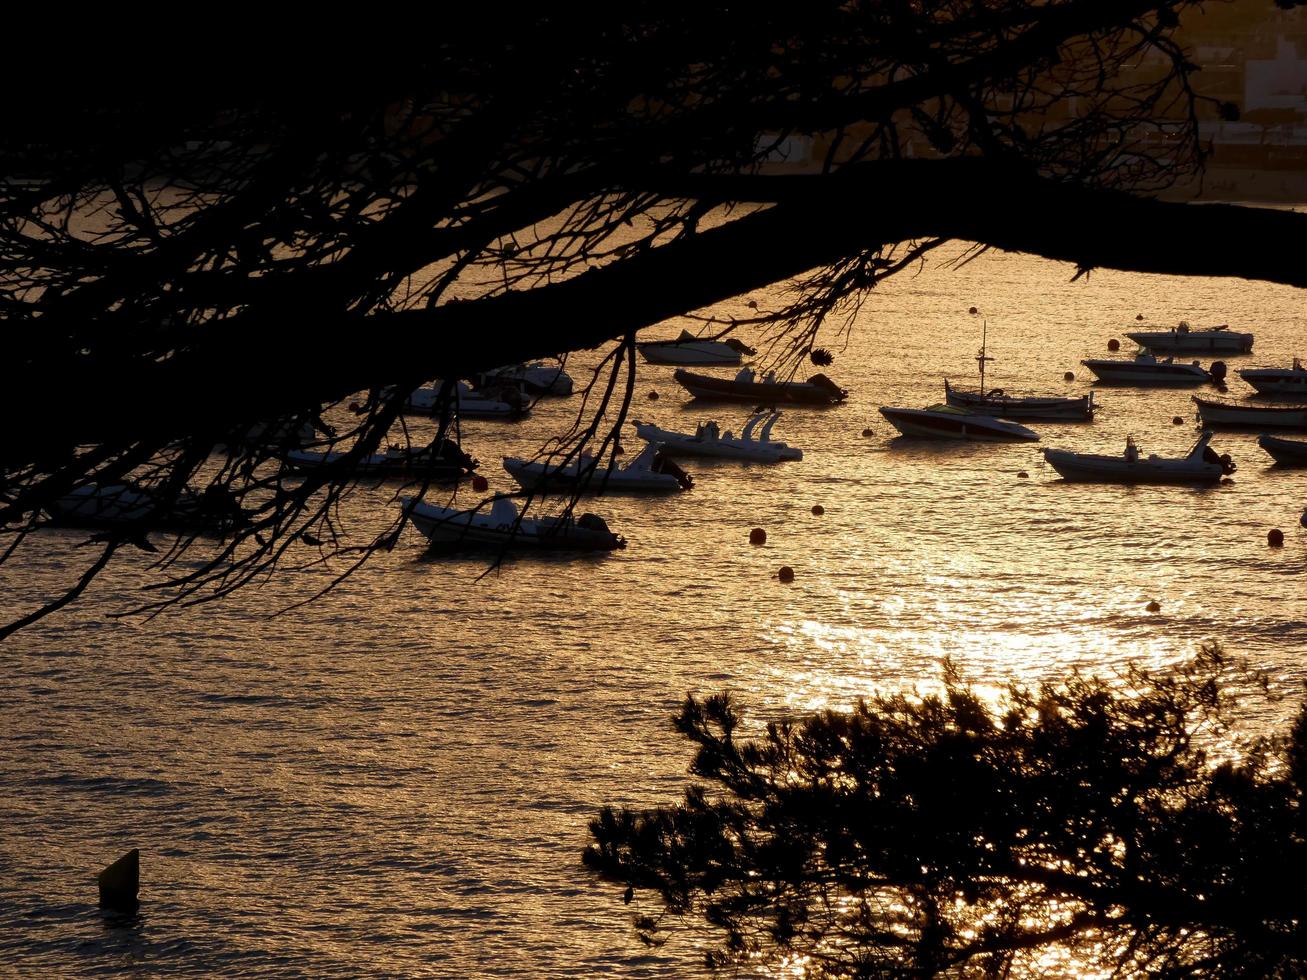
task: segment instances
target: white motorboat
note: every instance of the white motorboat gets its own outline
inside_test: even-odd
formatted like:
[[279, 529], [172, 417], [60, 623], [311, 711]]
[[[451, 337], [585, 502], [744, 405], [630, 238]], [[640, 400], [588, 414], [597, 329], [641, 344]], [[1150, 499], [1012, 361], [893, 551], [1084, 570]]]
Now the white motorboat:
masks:
[[1187, 322], [1181, 321], [1176, 328], [1164, 330], [1146, 330], [1127, 332], [1126, 336], [1144, 348], [1151, 351], [1181, 353], [1203, 352], [1216, 353], [1247, 353], [1252, 349], [1254, 334], [1231, 331], [1228, 324], [1194, 331]]
[[578, 456], [563, 466], [551, 466], [545, 461], [533, 461], [512, 457], [503, 458], [503, 468], [525, 489], [577, 489], [594, 493], [615, 492], [671, 492], [692, 489], [693, 479], [662, 453], [658, 444], [651, 443], [625, 466], [599, 466], [594, 458], [587, 455]]
[[247, 516], [232, 496], [220, 487], [212, 486], [198, 494], [188, 488], [167, 504], [156, 494], [134, 483], [82, 485], [44, 507], [53, 523], [64, 526], [91, 528], [134, 528], [146, 531], [196, 532], [201, 531], [220, 532], [246, 524]]
[[1272, 457], [1277, 463], [1287, 466], [1307, 466], [1307, 442], [1285, 439], [1272, 436], [1268, 434], [1262, 434], [1258, 440], [1258, 445]]
[[1307, 406], [1278, 407], [1263, 405], [1255, 405], [1207, 399], [1192, 396], [1204, 425], [1240, 426], [1260, 429], [1279, 428], [1307, 429]]
[[[478, 465], [477, 461], [465, 453], [453, 442], [445, 439], [438, 449], [430, 446], [415, 450], [408, 450], [393, 445], [384, 452], [360, 457], [354, 461], [353, 471], [360, 475], [370, 475], [383, 478], [429, 479], [435, 481], [448, 481], [457, 480], [469, 475]], [[310, 471], [334, 464], [346, 457], [349, 453], [338, 451], [319, 452], [303, 450], [289, 450], [283, 457], [287, 466], [298, 471]]]
[[573, 380], [563, 369], [561, 364], [548, 364], [541, 361], [523, 364], [509, 365], [478, 374], [474, 380], [478, 389], [487, 390], [508, 383], [520, 386], [528, 394], [539, 396], [548, 395], [568, 398], [573, 392]]
[[1148, 483], [1214, 483], [1237, 469], [1228, 455], [1219, 456], [1208, 446], [1212, 433], [1204, 431], [1187, 455], [1180, 458], [1166, 458], [1153, 455], [1142, 459], [1132, 439], [1128, 439], [1124, 454], [1110, 456], [1047, 448], [1043, 452], [1045, 459], [1067, 481], [1107, 482], [1131, 484]]
[[511, 499], [501, 496], [494, 498], [489, 508], [477, 510], [463, 510], [435, 505], [409, 497], [401, 498], [403, 508], [415, 527], [436, 547], [486, 546], [501, 549], [604, 551], [625, 548], [625, 539], [611, 532], [602, 518], [592, 514], [584, 514], [574, 520], [571, 516], [534, 518], [522, 517]]
[[908, 437], [993, 442], [1038, 441], [1040, 437], [1037, 433], [1017, 423], [970, 411], [964, 408], [942, 404], [923, 409], [881, 407], [879, 411], [901, 434]]
[[1269, 368], [1241, 369], [1235, 372], [1261, 395], [1287, 395], [1307, 398], [1307, 369], [1303, 368], [1299, 359], [1294, 357], [1291, 368]]
[[1091, 421], [1095, 407], [1093, 394], [1077, 397], [1037, 396], [1011, 396], [1001, 389], [985, 389], [986, 364], [995, 359], [987, 354], [987, 320], [982, 327], [982, 345], [976, 357], [979, 373], [979, 391], [956, 389], [945, 379], [946, 403], [976, 413], [1000, 418], [1057, 421]]
[[1210, 369], [1203, 369], [1198, 361], [1188, 363], [1175, 361], [1171, 358], [1159, 359], [1147, 352], [1141, 352], [1132, 359], [1087, 359], [1080, 362], [1087, 367], [1104, 383], [1144, 386], [1169, 385], [1194, 385], [1223, 382], [1227, 367], [1220, 361], [1212, 362]]
[[[516, 420], [528, 412], [526, 400], [515, 386], [504, 385], [495, 393], [475, 391], [461, 380], [455, 384], [455, 412], [461, 419], [481, 419]], [[413, 390], [406, 403], [406, 411], [430, 415], [438, 410], [441, 381]]]
[[696, 337], [684, 330], [675, 341], [650, 341], [636, 344], [642, 356], [648, 363], [699, 366], [727, 366], [740, 364], [743, 356], [752, 356], [757, 352], [736, 338], [728, 337], [723, 340], [704, 339]]
[[[701, 423], [693, 435], [662, 429], [655, 425], [637, 421], [633, 423], [639, 436], [650, 443], [661, 446], [667, 456], [691, 456], [733, 459], [754, 462], [774, 463], [801, 460], [803, 456], [802, 450], [770, 439], [771, 430], [782, 413], [777, 411], [755, 413], [749, 417], [738, 438], [729, 431], [722, 434], [716, 421]], [[753, 431], [761, 423], [758, 438], [753, 438]]]
[[766, 404], [794, 403], [827, 405], [845, 401], [849, 391], [838, 386], [822, 373], [814, 374], [806, 382], [777, 380], [771, 372], [759, 380], [751, 368], [745, 367], [732, 379], [724, 379], [677, 369], [673, 375], [673, 379], [697, 399], [721, 401], [741, 401], [757, 405]]

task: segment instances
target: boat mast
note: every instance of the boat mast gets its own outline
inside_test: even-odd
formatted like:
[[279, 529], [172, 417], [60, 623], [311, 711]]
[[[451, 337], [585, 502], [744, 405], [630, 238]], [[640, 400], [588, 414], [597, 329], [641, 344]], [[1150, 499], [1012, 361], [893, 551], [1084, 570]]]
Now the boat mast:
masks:
[[995, 359], [986, 355], [987, 329], [987, 320], [982, 322], [982, 345], [976, 359], [978, 363], [980, 382], [980, 395], [983, 399], [985, 395], [985, 363]]

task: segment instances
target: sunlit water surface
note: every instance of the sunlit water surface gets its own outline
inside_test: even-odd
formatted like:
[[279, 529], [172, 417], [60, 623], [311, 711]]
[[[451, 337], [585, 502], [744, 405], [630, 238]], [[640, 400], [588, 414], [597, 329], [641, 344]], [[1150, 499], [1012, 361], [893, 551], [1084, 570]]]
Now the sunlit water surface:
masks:
[[[1042, 462], [1038, 446], [930, 444], [896, 439], [875, 408], [938, 402], [944, 376], [970, 383], [981, 330], [971, 304], [988, 317], [992, 383], [1010, 390], [1083, 392], [1090, 376], [1079, 364], [1144, 315], [1154, 322], [1227, 323], [1257, 332], [1255, 354], [1230, 361], [1233, 396], [1246, 393], [1233, 367], [1283, 364], [1307, 347], [1303, 292], [1261, 284], [1100, 273], [1072, 284], [1070, 267], [999, 253], [951, 271], [938, 263], [872, 293], [828, 373], [853, 393], [842, 407], [787, 411], [773, 435], [805, 449], [805, 460], [774, 467], [689, 463], [697, 488], [672, 499], [608, 498], [592, 506], [631, 542], [626, 551], [599, 558], [513, 560], [483, 580], [484, 558], [426, 560], [415, 532], [325, 599], [274, 619], [268, 615], [321, 586], [325, 569], [291, 573], [225, 601], [144, 621], [107, 618], [136, 599], [147, 555], [130, 554], [82, 603], [0, 646], [0, 719], [0, 973], [302, 976], [690, 975], [700, 971], [700, 938], [683, 933], [657, 951], [638, 945], [618, 887], [596, 882], [579, 864], [589, 818], [604, 802], [651, 805], [678, 799], [690, 754], [668, 725], [686, 692], [736, 691], [753, 720], [848, 705], [869, 692], [933, 688], [945, 656], [985, 690], [1085, 671], [1115, 676], [1131, 661], [1163, 670], [1214, 637], [1291, 693], [1306, 679], [1307, 609], [1300, 592], [1307, 537], [1297, 518], [1307, 500], [1307, 472], [1272, 468], [1250, 433], [1222, 434], [1214, 444], [1240, 464], [1233, 483], [1209, 489], [1065, 485]], [[1196, 436], [1189, 390], [1099, 389], [1102, 413], [1092, 425], [1036, 424], [1046, 445], [1116, 453], [1133, 433], [1145, 453], [1182, 453]], [[497, 463], [502, 454], [530, 454], [575, 413], [576, 401], [547, 401], [523, 424], [467, 423], [465, 442], [498, 490], [512, 487]], [[46, 598], [88, 554], [73, 532], [48, 532], [45, 555], [3, 570], [4, 605], [13, 611]], [[642, 365], [633, 415], [683, 430], [711, 417], [738, 431], [742, 409], [689, 405], [665, 367]], [[142, 915], [132, 926], [110, 928], [95, 907], [94, 871], [133, 845], [143, 851]], [[1295, 710], [1296, 696], [1272, 705], [1250, 695], [1241, 706], [1243, 732], [1272, 731]], [[395, 488], [363, 491], [348, 505], [357, 527], [380, 526]], [[721, 309], [746, 316], [746, 299], [775, 306], [781, 295], [757, 293]], [[1286, 531], [1282, 550], [1266, 547], [1270, 527]], [[751, 526], [769, 531], [765, 547], [747, 543]], [[783, 564], [796, 569], [793, 585], [775, 579]]]

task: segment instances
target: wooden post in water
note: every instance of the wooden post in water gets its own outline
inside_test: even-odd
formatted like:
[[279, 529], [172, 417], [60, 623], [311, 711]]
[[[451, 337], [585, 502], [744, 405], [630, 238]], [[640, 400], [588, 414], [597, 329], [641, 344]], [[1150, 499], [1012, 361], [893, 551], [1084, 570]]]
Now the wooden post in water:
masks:
[[137, 896], [139, 889], [139, 849], [134, 848], [97, 874], [99, 889], [99, 904], [103, 908], [121, 911], [135, 911], [139, 904]]

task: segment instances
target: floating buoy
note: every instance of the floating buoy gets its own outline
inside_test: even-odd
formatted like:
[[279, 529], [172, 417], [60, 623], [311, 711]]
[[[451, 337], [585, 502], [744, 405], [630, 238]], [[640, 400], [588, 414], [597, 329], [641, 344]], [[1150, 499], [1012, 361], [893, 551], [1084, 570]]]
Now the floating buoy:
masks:
[[747, 304], [746, 304], [748, 308], [753, 309], [757, 309], [759, 304], [754, 300], [749, 300]]
[[1283, 546], [1284, 540], [1284, 535], [1282, 531], [1276, 527], [1267, 532], [1267, 542], [1270, 547], [1279, 547]]
[[750, 531], [749, 538], [750, 543], [756, 545], [761, 545], [765, 543], [767, 539], [767, 535], [765, 530], [759, 527], [755, 527]]
[[970, 315], [977, 315], [979, 311], [977, 307], [971, 306], [968, 311]]
[[1111, 338], [1108, 342], [1107, 346], [1109, 351], [1114, 352], [1119, 351], [1120, 347], [1120, 342], [1115, 338]]
[[1180, 416], [1174, 416], [1171, 422], [1175, 425], [1184, 425], [1184, 419]]
[[1069, 382], [1075, 380], [1075, 376], [1073, 372], [1069, 371], [1064, 373], [1064, 380]]
[[1144, 317], [1142, 313], [1138, 313], [1135, 320], [1140, 321], [1144, 320]]
[[472, 480], [472, 486], [474, 491], [479, 492], [484, 492], [488, 490], [488, 480], [483, 476], [477, 473]]
[[651, 390], [648, 394], [648, 400], [658, 400], [660, 394], [655, 390]]
[[619, 444], [616, 444], [613, 449], [614, 455], [620, 455], [625, 454], [625, 450], [623, 446]]
[[1151, 600], [1146, 606], [1146, 610], [1151, 613], [1158, 613], [1161, 609], [1160, 603], [1155, 600]]
[[794, 570], [789, 566], [782, 566], [778, 572], [778, 579], [783, 583], [788, 583], [794, 581]]
[[1306, 508], [1300, 518], [1300, 524], [1307, 528], [1307, 510]]
[[812, 515], [820, 516], [825, 513], [823, 505], [817, 504], [812, 506], [811, 511]]
[[353, 401], [349, 404], [348, 409], [352, 414], [357, 415], [362, 413], [362, 408], [359, 402]]
[[862, 431], [862, 435], [865, 439], [874, 435], [873, 430], [870, 428], [865, 428]]
[[139, 876], [139, 849], [133, 849], [98, 873], [97, 878], [99, 889], [99, 903], [102, 908], [117, 910], [135, 911], [138, 906]]
[[1017, 477], [1023, 479], [1028, 478], [1029, 475], [1027, 471], [1022, 470], [1017, 473]]

